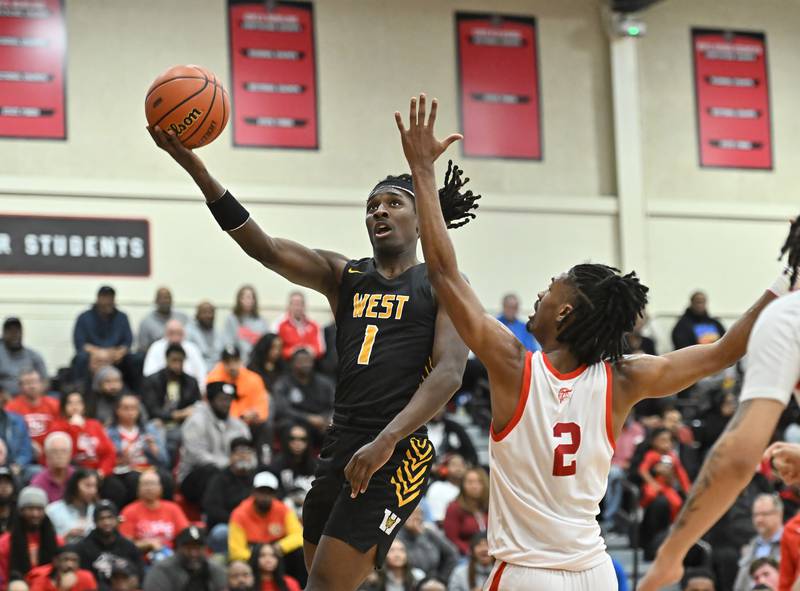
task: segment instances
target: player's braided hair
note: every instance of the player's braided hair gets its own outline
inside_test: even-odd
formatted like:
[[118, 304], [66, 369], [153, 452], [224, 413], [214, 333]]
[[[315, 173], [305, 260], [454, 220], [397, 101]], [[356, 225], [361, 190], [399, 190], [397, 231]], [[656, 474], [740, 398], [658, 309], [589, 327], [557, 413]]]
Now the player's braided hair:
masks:
[[781, 249], [778, 261], [782, 259], [784, 255], [788, 253], [787, 262], [789, 272], [791, 272], [790, 281], [790, 285], [794, 286], [800, 270], [800, 215], [791, 224], [790, 230], [785, 242]]
[[625, 348], [625, 335], [632, 331], [638, 317], [642, 315], [647, 302], [648, 287], [642, 284], [634, 271], [623, 276], [618, 269], [606, 265], [585, 263], [574, 266], [567, 274], [567, 282], [574, 288], [576, 295], [572, 312], [563, 320], [564, 324], [557, 337], [559, 341], [569, 345], [571, 350], [581, 363], [589, 364], [604, 360], [615, 361], [623, 356]]
[[[463, 226], [476, 217], [476, 213], [471, 212], [480, 206], [475, 202], [480, 199], [482, 195], [475, 195], [470, 189], [462, 193], [461, 189], [470, 181], [469, 177], [463, 178], [463, 171], [450, 160], [448, 166], [443, 187], [438, 190], [441, 209], [448, 229], [454, 229]], [[393, 185], [404, 188], [413, 195], [412, 178], [410, 174], [403, 174], [396, 176], [388, 176], [376, 186], [376, 189], [382, 185]]]

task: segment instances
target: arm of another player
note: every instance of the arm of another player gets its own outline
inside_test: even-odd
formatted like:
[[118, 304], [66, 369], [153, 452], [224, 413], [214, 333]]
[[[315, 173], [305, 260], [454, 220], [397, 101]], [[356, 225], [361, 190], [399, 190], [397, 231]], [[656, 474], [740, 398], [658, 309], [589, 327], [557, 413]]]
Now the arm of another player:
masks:
[[[241, 226], [227, 231], [230, 235], [248, 255], [293, 283], [315, 290], [327, 296], [333, 306], [341, 276], [348, 259], [343, 255], [328, 251], [310, 249], [290, 240], [272, 237], [264, 232], [251, 216]], [[209, 205], [225, 196], [226, 190], [209, 172], [199, 157], [190, 150], [184, 147], [174, 132], [165, 132], [158, 127], [148, 129], [156, 144], [170, 155], [193, 179], [204, 195]]]
[[502, 429], [514, 414], [518, 400], [526, 352], [522, 345], [507, 328], [486, 313], [475, 292], [459, 271], [455, 251], [444, 221], [438, 197], [433, 164], [449, 145], [462, 138], [455, 133], [440, 141], [435, 138], [433, 131], [438, 105], [433, 99], [429, 121], [425, 122], [426, 95], [420, 95], [418, 109], [416, 97], [411, 99], [409, 128], [405, 129], [400, 113], [394, 113], [401, 136], [403, 149], [412, 173], [422, 245], [429, 276], [440, 304], [447, 310], [459, 334], [469, 348], [477, 355], [487, 368], [492, 384], [492, 398], [493, 420], [496, 429]]
[[364, 446], [355, 453], [346, 467], [344, 473], [351, 486], [353, 498], [366, 491], [372, 475], [388, 461], [394, 451], [397, 443], [426, 423], [448, 402], [461, 383], [468, 353], [467, 347], [461, 340], [452, 322], [444, 309], [440, 307], [437, 314], [432, 359], [433, 370], [421, 384], [407, 405], [382, 431], [375, 440]]

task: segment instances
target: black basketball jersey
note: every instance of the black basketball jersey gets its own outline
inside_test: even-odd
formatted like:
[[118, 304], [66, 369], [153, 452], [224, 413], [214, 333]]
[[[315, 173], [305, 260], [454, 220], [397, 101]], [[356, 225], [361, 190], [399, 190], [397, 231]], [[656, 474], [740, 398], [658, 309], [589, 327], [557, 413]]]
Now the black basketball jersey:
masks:
[[415, 265], [394, 279], [388, 279], [379, 274], [371, 257], [346, 264], [340, 288], [336, 321], [337, 329], [336, 342], [339, 359], [339, 373], [335, 399], [335, 425], [343, 423], [381, 428], [390, 422], [408, 403], [422, 381], [432, 369], [432, 355], [437, 307], [425, 264]]

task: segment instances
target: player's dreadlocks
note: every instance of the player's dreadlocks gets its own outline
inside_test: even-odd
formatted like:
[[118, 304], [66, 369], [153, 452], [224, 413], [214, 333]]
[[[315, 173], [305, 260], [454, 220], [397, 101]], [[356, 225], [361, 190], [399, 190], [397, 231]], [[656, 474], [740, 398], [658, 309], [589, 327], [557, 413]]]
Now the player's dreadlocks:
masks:
[[603, 360], [614, 361], [622, 357], [625, 347], [625, 335], [633, 330], [637, 318], [641, 316], [646, 305], [649, 288], [641, 283], [634, 271], [623, 276], [618, 269], [603, 264], [586, 264], [575, 265], [567, 274], [567, 281], [577, 292], [573, 310], [564, 320], [563, 328], [558, 335], [558, 340], [569, 345], [571, 350], [581, 363], [590, 364]]
[[[450, 160], [448, 166], [443, 187], [438, 190], [441, 209], [448, 229], [453, 229], [461, 227], [476, 217], [476, 214], [471, 211], [480, 207], [476, 202], [482, 195], [475, 195], [470, 189], [462, 194], [461, 189], [470, 181], [469, 177], [463, 178], [463, 171]], [[379, 193], [381, 188], [390, 188], [401, 189], [414, 198], [414, 193], [411, 174], [402, 174], [397, 176], [388, 176], [383, 181], [379, 182], [369, 196]]]
[[791, 273], [790, 280], [790, 285], [794, 286], [800, 270], [800, 217], [794, 219], [791, 225], [789, 233], [783, 246], [782, 246], [778, 260], [782, 259], [784, 255], [788, 253], [787, 263], [789, 272]]

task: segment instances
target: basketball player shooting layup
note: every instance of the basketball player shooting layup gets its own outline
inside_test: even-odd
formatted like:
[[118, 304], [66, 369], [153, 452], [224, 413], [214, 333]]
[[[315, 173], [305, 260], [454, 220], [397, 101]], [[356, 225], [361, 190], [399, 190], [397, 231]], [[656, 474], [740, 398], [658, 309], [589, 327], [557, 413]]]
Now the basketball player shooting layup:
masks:
[[[373, 249], [372, 257], [354, 261], [334, 252], [309, 249], [294, 242], [266, 235], [241, 204], [211, 176], [199, 158], [181, 144], [176, 135], [155, 128], [150, 130], [156, 144], [170, 154], [194, 179], [218, 223], [250, 256], [292, 282], [315, 290], [325, 295], [336, 318], [339, 365], [333, 424], [325, 438], [315, 481], [304, 505], [304, 554], [309, 573], [307, 591], [353, 591], [376, 565], [381, 565], [392, 541], [424, 494], [435, 453], [423, 426], [450, 398], [460, 384], [468, 352], [430, 286], [425, 265], [416, 259], [418, 236], [414, 192], [409, 174], [386, 178], [371, 191], [366, 202], [366, 226]], [[461, 226], [474, 217], [476, 195], [460, 193], [461, 177], [453, 175], [439, 194], [451, 228]]]
[[605, 489], [616, 437], [632, 407], [643, 398], [669, 396], [735, 363], [744, 354], [748, 336], [760, 311], [778, 295], [788, 291], [789, 280], [783, 275], [717, 343], [691, 347], [660, 356], [638, 355], [623, 358], [625, 337], [645, 308], [648, 290], [633, 273], [622, 275], [615, 269], [601, 264], [579, 264], [554, 279], [539, 296], [527, 326], [542, 346], [542, 352], [528, 353], [510, 331], [485, 312], [477, 296], [459, 272], [455, 255], [438, 202], [433, 163], [459, 135], [452, 135], [442, 142], [433, 137], [437, 106], [435, 98], [427, 122], [425, 95], [411, 99], [409, 126], [405, 128], [400, 113], [395, 114], [405, 154], [412, 172], [422, 243], [429, 276], [441, 306], [446, 309], [467, 346], [482, 360], [489, 372], [493, 416], [490, 446], [491, 470], [489, 529], [490, 551], [498, 561], [487, 585], [490, 590], [515, 591], [616, 591], [617, 582], [596, 518]]

